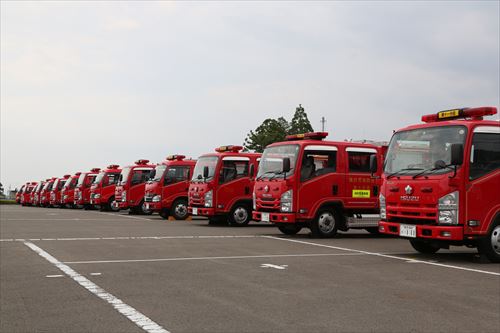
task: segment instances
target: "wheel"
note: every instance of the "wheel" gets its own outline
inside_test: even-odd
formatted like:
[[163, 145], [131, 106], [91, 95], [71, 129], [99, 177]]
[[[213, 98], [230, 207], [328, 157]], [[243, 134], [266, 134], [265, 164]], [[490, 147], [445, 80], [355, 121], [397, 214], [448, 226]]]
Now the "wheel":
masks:
[[153, 213], [152, 211], [146, 208], [146, 204], [143, 200], [142, 202], [141, 207], [141, 213], [144, 215], [152, 215]]
[[159, 215], [163, 218], [166, 219], [168, 219], [170, 215], [168, 210], [166, 209], [162, 209], [159, 211]]
[[236, 204], [231, 211], [228, 219], [231, 226], [235, 226], [240, 227], [248, 225], [248, 224], [250, 220], [250, 211], [247, 205], [243, 204]]
[[312, 235], [316, 237], [329, 238], [333, 237], [337, 234], [338, 226], [340, 219], [337, 213], [332, 209], [327, 208], [320, 211], [316, 219], [312, 222], [311, 229]]
[[283, 234], [290, 235], [294, 235], [298, 233], [298, 232], [303, 228], [294, 224], [290, 224], [288, 225], [284, 225], [278, 226], [278, 228]]
[[118, 206], [116, 205], [115, 207], [115, 200], [114, 196], [110, 198], [107, 205], [108, 205], [110, 211], [117, 212], [120, 210]]
[[479, 242], [478, 246], [478, 250], [480, 254], [484, 254], [491, 262], [500, 263], [500, 220], [497, 220], [492, 227], [491, 230], [486, 237]]
[[178, 199], [173, 203], [172, 208], [172, 216], [177, 220], [185, 220], [188, 216], [188, 204], [186, 199]]
[[370, 234], [377, 235], [379, 234], [379, 230], [378, 227], [368, 227], [370, 228], [366, 228], [364, 229], [370, 233]]
[[415, 250], [421, 253], [426, 254], [433, 254], [437, 252], [440, 248], [439, 246], [434, 243], [428, 241], [417, 239], [409, 239], [410, 243]]

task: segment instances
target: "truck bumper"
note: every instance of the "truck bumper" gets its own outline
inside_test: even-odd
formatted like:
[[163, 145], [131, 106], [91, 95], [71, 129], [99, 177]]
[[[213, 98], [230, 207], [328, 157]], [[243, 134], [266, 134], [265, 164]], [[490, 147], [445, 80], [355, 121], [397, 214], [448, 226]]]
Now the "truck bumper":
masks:
[[153, 212], [158, 212], [162, 210], [161, 202], [146, 202], [144, 203], [146, 210]]
[[129, 207], [127, 202], [117, 201], [115, 201], [116, 205], [115, 207], [118, 209], [128, 209]]
[[[431, 239], [450, 241], [460, 241], [464, 239], [463, 226], [444, 226], [416, 225], [416, 238]], [[380, 221], [379, 224], [379, 233], [400, 236], [400, 223]]]
[[216, 215], [215, 210], [214, 208], [194, 207], [188, 207], [188, 211], [190, 215], [197, 216], [205, 216], [209, 217], [214, 216]]
[[255, 221], [269, 222], [276, 223], [296, 223], [296, 219], [294, 214], [292, 213], [283, 213], [269, 212], [265, 212], [253, 211], [252, 214], [252, 219]]

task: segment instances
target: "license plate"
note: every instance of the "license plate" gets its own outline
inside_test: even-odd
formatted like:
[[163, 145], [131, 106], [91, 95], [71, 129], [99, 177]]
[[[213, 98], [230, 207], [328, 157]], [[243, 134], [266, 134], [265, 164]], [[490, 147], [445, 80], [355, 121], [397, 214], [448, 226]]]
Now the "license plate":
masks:
[[90, 202], [90, 204], [93, 204], [93, 199], [91, 199]]
[[401, 224], [399, 230], [399, 235], [403, 237], [405, 237], [416, 238], [416, 226], [414, 225], [409, 225]]
[[270, 220], [270, 214], [268, 213], [262, 213], [261, 216], [261, 221], [264, 222], [269, 222]]
[[197, 208], [192, 208], [192, 215], [197, 215], [198, 213], [198, 212]]
[[150, 205], [151, 204], [147, 203], [145, 205], [146, 210], [149, 210], [150, 209]]

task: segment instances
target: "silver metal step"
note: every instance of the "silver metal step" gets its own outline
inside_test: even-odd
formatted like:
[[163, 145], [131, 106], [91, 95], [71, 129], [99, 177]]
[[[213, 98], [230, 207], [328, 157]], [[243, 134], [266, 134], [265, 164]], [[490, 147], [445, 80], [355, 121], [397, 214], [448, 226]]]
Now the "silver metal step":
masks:
[[350, 228], [359, 228], [378, 227], [378, 222], [380, 221], [380, 217], [379, 214], [361, 214], [363, 215], [359, 215], [358, 214], [359, 218], [357, 216], [351, 217], [347, 217], [347, 227]]

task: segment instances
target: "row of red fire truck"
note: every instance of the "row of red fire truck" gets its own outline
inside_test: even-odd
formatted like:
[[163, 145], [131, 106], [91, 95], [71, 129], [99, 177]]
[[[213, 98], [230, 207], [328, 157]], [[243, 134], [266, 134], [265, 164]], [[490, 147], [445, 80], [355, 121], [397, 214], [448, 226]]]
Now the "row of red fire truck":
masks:
[[309, 228], [314, 236], [331, 238], [338, 232], [354, 228], [407, 238], [416, 250], [423, 253], [433, 253], [452, 244], [476, 247], [492, 261], [500, 260], [500, 121], [482, 120], [484, 116], [497, 114], [495, 107], [481, 107], [449, 110], [421, 117], [424, 124], [414, 125], [395, 131], [389, 146], [372, 142], [341, 142], [324, 140], [329, 133], [319, 132], [288, 136], [286, 141], [274, 143], [266, 147], [263, 154], [244, 152], [240, 146], [225, 146], [217, 148], [215, 152], [201, 156], [198, 161], [186, 160], [184, 156], [170, 156], [165, 162], [155, 165], [146, 160], [138, 160], [135, 165], [123, 168], [113, 165], [104, 170], [94, 169], [88, 172], [26, 184], [21, 195], [21, 203], [27, 203], [26, 195], [33, 193], [33, 204], [87, 207], [95, 206], [105, 209], [128, 209], [132, 213], [147, 213], [158, 212], [161, 216], [184, 220], [188, 215], [208, 217], [209, 223], [227, 222], [235, 226], [246, 226], [250, 220], [274, 223], [283, 234], [295, 234], [303, 228]]

